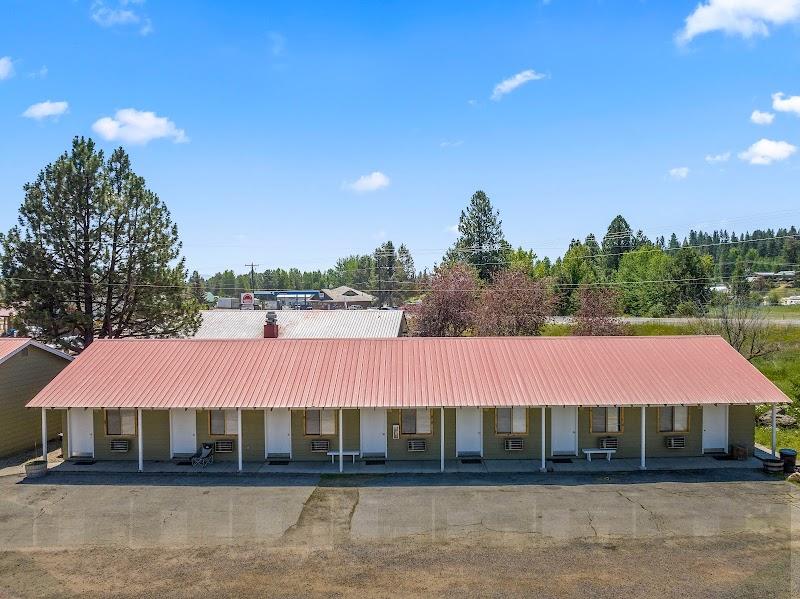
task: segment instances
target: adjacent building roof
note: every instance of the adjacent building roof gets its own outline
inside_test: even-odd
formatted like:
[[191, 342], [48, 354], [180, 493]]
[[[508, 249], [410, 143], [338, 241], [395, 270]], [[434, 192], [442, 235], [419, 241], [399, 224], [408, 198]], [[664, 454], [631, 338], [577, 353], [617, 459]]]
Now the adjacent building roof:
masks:
[[27, 347], [34, 347], [50, 353], [69, 361], [73, 360], [73, 357], [63, 352], [31, 339], [22, 337], [2, 337], [0, 340], [0, 364], [8, 360]]
[[694, 404], [745, 404], [789, 402], [788, 398], [720, 337], [683, 336], [677, 337], [558, 337], [348, 339], [170, 340], [96, 340], [29, 403], [27, 407], [148, 408], [300, 408], [534, 406], [578, 405], [583, 406]]
[[346, 286], [341, 286], [331, 289], [322, 289], [323, 294], [326, 296], [325, 301], [338, 302], [354, 302], [358, 303], [365, 302], [373, 302], [376, 298], [372, 295], [366, 293]]
[[[405, 320], [402, 310], [277, 310], [278, 328], [278, 339], [352, 338], [382, 338], [397, 337], [405, 333]], [[201, 339], [250, 339], [263, 338], [263, 328], [267, 312], [262, 310], [220, 310], [202, 311], [202, 322], [194, 338]]]

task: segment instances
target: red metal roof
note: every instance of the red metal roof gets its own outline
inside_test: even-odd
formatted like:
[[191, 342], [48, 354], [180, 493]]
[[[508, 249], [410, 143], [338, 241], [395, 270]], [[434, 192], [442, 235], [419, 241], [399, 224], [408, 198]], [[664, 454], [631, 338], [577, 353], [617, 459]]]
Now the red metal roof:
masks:
[[692, 404], [724, 403], [743, 404], [788, 402], [788, 398], [720, 337], [681, 336], [677, 337], [538, 337], [470, 338], [183, 340], [96, 340], [29, 403], [27, 407], [129, 407], [152, 408], [389, 407]]

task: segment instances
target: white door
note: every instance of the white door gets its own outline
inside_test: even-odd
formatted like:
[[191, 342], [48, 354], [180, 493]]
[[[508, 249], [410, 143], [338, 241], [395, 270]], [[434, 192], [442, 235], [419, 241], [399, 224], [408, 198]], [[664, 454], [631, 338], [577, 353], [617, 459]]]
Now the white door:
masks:
[[93, 419], [93, 410], [89, 409], [69, 409], [69, 423], [68, 440], [70, 448], [70, 456], [81, 457], [94, 456]]
[[728, 405], [709, 405], [702, 408], [703, 432], [702, 439], [703, 451], [716, 451], [727, 452], [728, 440]]
[[483, 455], [482, 442], [482, 410], [479, 408], [458, 408], [456, 411], [456, 449], [457, 455]]
[[551, 455], [577, 455], [577, 407], [551, 407]]
[[196, 415], [195, 410], [191, 409], [187, 410], [178, 409], [170, 411], [171, 425], [171, 455], [182, 454], [193, 454], [197, 451], [196, 430]]
[[379, 409], [365, 408], [360, 410], [360, 450], [362, 455], [382, 455], [386, 458], [387, 446], [387, 414], [386, 409]]
[[266, 426], [266, 451], [267, 457], [271, 455], [282, 455], [291, 456], [291, 411], [287, 408], [285, 409], [265, 410]]

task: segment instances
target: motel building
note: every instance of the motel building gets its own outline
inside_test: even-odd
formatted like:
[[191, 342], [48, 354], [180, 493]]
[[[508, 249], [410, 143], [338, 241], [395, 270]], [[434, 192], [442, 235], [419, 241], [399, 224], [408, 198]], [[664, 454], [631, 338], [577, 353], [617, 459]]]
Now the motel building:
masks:
[[786, 403], [789, 399], [720, 337], [684, 336], [676, 337], [548, 337], [328, 339], [196, 339], [96, 340], [27, 404], [41, 410], [44, 438], [48, 415], [57, 410], [62, 415], [65, 459], [80, 463], [121, 460], [140, 471], [155, 470], [163, 463], [184, 465], [205, 446], [214, 448], [214, 468], [226, 463], [229, 470], [280, 472], [279, 465], [361, 472], [364, 465], [409, 466], [412, 460], [430, 471], [447, 470], [449, 464], [513, 460], [520, 471], [545, 471], [553, 459], [599, 460], [627, 458], [643, 470], [651, 458], [688, 458], [722, 454], [754, 455], [754, 405], [773, 404]]

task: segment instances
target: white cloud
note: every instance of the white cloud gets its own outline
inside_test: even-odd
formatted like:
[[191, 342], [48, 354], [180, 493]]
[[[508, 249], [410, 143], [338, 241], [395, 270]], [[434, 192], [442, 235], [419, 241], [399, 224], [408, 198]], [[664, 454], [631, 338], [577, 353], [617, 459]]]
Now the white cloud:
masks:
[[360, 193], [377, 191], [377, 190], [388, 187], [390, 184], [390, 179], [386, 175], [379, 171], [375, 171], [367, 175], [363, 175], [353, 182], [344, 184], [344, 188]]
[[29, 72], [27, 76], [32, 79], [41, 79], [46, 78], [48, 74], [48, 68], [44, 64], [41, 68], [35, 71]]
[[91, 17], [93, 21], [102, 27], [108, 28], [120, 26], [137, 26], [140, 34], [145, 35], [152, 33], [153, 29], [151, 20], [148, 16], [133, 9], [132, 6], [143, 4], [143, 0], [120, 0], [116, 6], [111, 7], [102, 0], [97, 0], [92, 4], [91, 11]]
[[792, 112], [800, 116], [800, 96], [792, 96], [786, 97], [784, 93], [780, 92], [772, 94], [773, 105], [773, 109], [780, 112]]
[[60, 116], [66, 113], [69, 107], [68, 102], [64, 101], [51, 101], [47, 100], [29, 106], [22, 114], [23, 117], [29, 118], [37, 120], [42, 120], [48, 118], [56, 119]]
[[781, 161], [786, 159], [796, 152], [796, 146], [784, 141], [775, 141], [767, 139], [761, 139], [749, 147], [746, 151], [739, 153], [739, 158], [754, 165], [768, 165], [776, 161]]
[[445, 140], [439, 143], [441, 148], [459, 147], [459, 146], [463, 145], [463, 140], [455, 140], [451, 141], [449, 140]]
[[768, 125], [772, 123], [774, 119], [775, 115], [773, 113], [758, 111], [760, 110], [754, 110], [750, 117], [751, 122], [755, 124], [764, 125]]
[[0, 81], [13, 77], [15, 72], [13, 62], [9, 56], [0, 57]]
[[684, 44], [689, 42], [696, 36], [715, 31], [721, 31], [731, 35], [739, 35], [745, 38], [751, 38], [755, 36], [769, 36], [770, 26], [777, 26], [800, 20], [800, 0], [707, 0], [696, 6], [695, 10], [686, 18], [684, 27], [676, 36], [677, 43]]
[[685, 167], [676, 167], [669, 170], [669, 176], [673, 179], [678, 180], [682, 180], [687, 178], [689, 174], [690, 170], [689, 168], [684, 166]]
[[449, 226], [445, 228], [445, 231], [454, 235], [458, 235], [458, 224], [454, 224]]
[[710, 164], [714, 164], [719, 163], [726, 162], [731, 158], [731, 153], [730, 151], [718, 154], [710, 154], [705, 156], [705, 161]]
[[178, 129], [174, 122], [165, 117], [161, 117], [150, 111], [141, 111], [130, 108], [118, 110], [113, 117], [102, 117], [92, 125], [92, 129], [106, 140], [127, 142], [134, 144], [145, 144], [154, 139], [169, 138], [175, 143], [183, 143], [189, 141], [183, 129]]
[[270, 41], [270, 50], [273, 56], [276, 57], [282, 56], [285, 52], [286, 46], [286, 41], [285, 36], [278, 32], [268, 32], [268, 37]]
[[529, 69], [516, 74], [500, 82], [494, 87], [491, 99], [495, 101], [499, 100], [505, 95], [513, 91], [528, 82], [542, 79], [547, 76], [530, 69]]

